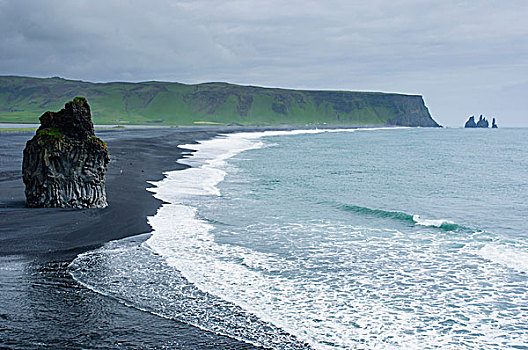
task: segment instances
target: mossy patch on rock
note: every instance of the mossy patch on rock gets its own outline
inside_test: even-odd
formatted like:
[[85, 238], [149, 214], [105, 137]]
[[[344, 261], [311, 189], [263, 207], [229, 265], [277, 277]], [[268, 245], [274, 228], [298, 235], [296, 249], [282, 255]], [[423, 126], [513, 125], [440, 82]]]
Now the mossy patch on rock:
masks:
[[105, 149], [107, 149], [107, 144], [103, 140], [96, 136], [91, 136], [90, 139], [91, 141]]
[[59, 131], [58, 128], [52, 127], [48, 128], [46, 128], [37, 130], [37, 135], [40, 136], [47, 136], [62, 137], [65, 135]]

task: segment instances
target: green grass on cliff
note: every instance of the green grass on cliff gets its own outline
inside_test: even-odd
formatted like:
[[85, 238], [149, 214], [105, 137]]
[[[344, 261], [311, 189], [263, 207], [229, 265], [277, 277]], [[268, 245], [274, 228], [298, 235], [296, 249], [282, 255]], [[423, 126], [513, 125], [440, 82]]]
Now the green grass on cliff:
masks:
[[38, 119], [46, 110], [57, 111], [76, 96], [85, 96], [91, 107], [95, 124], [196, 125], [202, 124], [279, 125], [388, 125], [437, 126], [425, 106], [421, 96], [365, 92], [337, 91], [308, 91], [242, 86], [224, 83], [209, 83], [193, 85], [163, 82], [123, 83], [94, 83], [53, 78], [39, 78], [0, 76], [0, 122], [15, 123], [38, 123]]

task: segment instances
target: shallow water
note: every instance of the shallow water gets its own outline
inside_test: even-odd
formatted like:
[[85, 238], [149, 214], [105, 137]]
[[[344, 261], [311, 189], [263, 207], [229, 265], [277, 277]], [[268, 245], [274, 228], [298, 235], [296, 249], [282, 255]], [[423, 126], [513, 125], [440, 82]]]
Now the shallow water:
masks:
[[80, 255], [71, 266], [73, 276], [82, 284], [137, 308], [259, 345], [280, 349], [310, 347], [324, 349], [367, 348], [528, 348], [528, 197], [528, 129], [471, 130], [457, 129], [378, 129], [319, 133], [302, 131], [234, 134], [186, 147], [197, 151], [183, 162], [194, 168], [170, 173], [153, 191], [157, 197], [167, 202], [150, 221], [155, 231], [144, 244], [125, 241], [112, 242], [101, 249]]
[[0, 256], [0, 289], [0, 349], [7, 349], [200, 349], [253, 349], [254, 347], [238, 342], [226, 337], [220, 337], [211, 332], [204, 332], [188, 325], [125, 306], [119, 302], [85, 288], [74, 281], [68, 272], [69, 256], [58, 257], [56, 253], [51, 257], [29, 258], [22, 256]]

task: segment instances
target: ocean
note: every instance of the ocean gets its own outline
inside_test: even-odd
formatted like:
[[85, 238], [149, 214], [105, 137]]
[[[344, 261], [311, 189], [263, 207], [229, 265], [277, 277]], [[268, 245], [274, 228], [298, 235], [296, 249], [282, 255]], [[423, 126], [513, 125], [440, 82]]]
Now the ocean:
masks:
[[190, 151], [180, 162], [190, 168], [166, 173], [166, 179], [153, 183], [152, 194], [165, 202], [155, 216], [149, 218], [153, 234], [110, 242], [101, 248], [79, 255], [68, 268], [75, 280], [88, 288], [137, 309], [253, 344], [275, 349], [436, 349], [528, 349], [528, 129], [475, 129], [379, 128], [371, 129], [272, 131], [228, 134], [196, 144], [180, 146]]

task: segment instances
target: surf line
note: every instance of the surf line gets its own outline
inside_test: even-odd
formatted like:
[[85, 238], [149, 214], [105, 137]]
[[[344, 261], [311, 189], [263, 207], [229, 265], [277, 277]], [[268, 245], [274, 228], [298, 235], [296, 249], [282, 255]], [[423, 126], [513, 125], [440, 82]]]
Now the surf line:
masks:
[[203, 292], [213, 295], [240, 307], [245, 310], [303, 340], [310, 342], [315, 341], [297, 333], [295, 327], [291, 327], [283, 319], [271, 318], [268, 313], [245, 303], [236, 295], [236, 291], [219, 288], [212, 281], [222, 275], [233, 283], [241, 280], [277, 284], [240, 265], [217, 258], [225, 254], [244, 255], [253, 253], [240, 247], [222, 247], [215, 242], [211, 224], [198, 218], [198, 210], [195, 206], [196, 197], [205, 196], [222, 196], [217, 186], [227, 175], [227, 160], [244, 151], [265, 147], [263, 137], [344, 132], [353, 132], [371, 130], [396, 129], [394, 128], [366, 128], [362, 129], [304, 129], [221, 134], [214, 138], [193, 144], [185, 144], [178, 147], [189, 150], [189, 157], [180, 159], [178, 163], [190, 166], [188, 169], [166, 172], [163, 180], [149, 183], [155, 187], [147, 189], [154, 193], [154, 197], [165, 202], [154, 216], [147, 218], [153, 229], [151, 237], [142, 244], [165, 259], [168, 264], [176, 269], [191, 283]]

